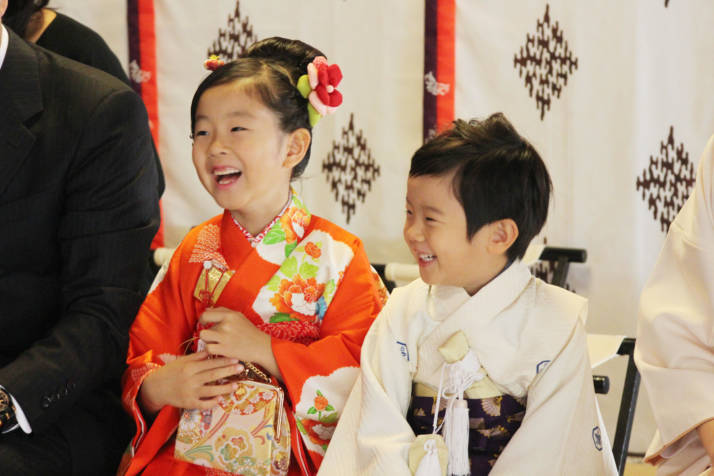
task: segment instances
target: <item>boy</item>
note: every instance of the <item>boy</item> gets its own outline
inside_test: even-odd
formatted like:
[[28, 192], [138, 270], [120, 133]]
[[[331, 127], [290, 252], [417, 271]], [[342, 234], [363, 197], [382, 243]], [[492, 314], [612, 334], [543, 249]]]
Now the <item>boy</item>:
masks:
[[[584, 327], [586, 300], [535, 278], [519, 260], [546, 220], [551, 184], [546, 167], [536, 151], [500, 113], [482, 121], [455, 121], [453, 127], [420, 148], [413, 156], [407, 187], [407, 213], [403, 236], [419, 264], [421, 279], [395, 291], [368, 333], [362, 349], [361, 376], [354, 387], [322, 465], [320, 474], [364, 474], [407, 475], [415, 472], [424, 457], [441, 467], [430, 474], [445, 474], [447, 458], [450, 474], [599, 474], [617, 474], [595, 399]], [[469, 429], [462, 439], [445, 429], [446, 444], [433, 426], [435, 402], [450, 409], [443, 427]]]

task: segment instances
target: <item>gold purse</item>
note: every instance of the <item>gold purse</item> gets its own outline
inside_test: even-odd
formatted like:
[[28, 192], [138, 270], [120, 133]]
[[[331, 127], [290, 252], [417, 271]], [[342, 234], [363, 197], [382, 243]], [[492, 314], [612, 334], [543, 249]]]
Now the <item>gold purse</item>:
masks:
[[246, 371], [236, 378], [238, 387], [231, 393], [222, 396], [217, 406], [207, 411], [184, 409], [179, 424], [176, 438], [174, 455], [176, 459], [234, 474], [287, 475], [290, 459], [290, 431], [284, 409], [284, 392], [281, 387], [273, 383], [268, 375], [253, 364], [244, 362]]

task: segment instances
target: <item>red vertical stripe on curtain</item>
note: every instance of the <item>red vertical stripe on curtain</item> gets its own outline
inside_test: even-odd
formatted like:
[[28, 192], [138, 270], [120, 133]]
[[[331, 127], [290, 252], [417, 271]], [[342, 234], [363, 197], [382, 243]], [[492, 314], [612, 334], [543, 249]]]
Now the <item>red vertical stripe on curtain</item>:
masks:
[[141, 95], [147, 109], [151, 126], [151, 131], [157, 148], [159, 144], [159, 132], [158, 97], [156, 73], [156, 43], [155, 20], [154, 0], [138, 0], [138, 17], [140, 45], [140, 69], [148, 74], [142, 82]]
[[[156, 49], [155, 15], [154, 0], [128, 0], [128, 17], [130, 64], [130, 78], [135, 90], [141, 95], [148, 114], [152, 136], [157, 150], [159, 146], [159, 122], [157, 76]], [[164, 245], [163, 212], [160, 227], [150, 247], [154, 249]]]
[[437, 70], [436, 81], [448, 87], [448, 91], [437, 96], [436, 113], [436, 130], [440, 132], [449, 126], [454, 119], [455, 61], [455, 0], [438, 0], [437, 9]]

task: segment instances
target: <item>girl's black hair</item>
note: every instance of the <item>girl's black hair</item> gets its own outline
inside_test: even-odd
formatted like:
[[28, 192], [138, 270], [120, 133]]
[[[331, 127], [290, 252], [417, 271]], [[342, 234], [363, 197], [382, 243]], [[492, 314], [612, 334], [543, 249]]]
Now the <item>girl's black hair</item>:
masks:
[[[317, 56], [324, 56], [322, 52], [303, 42], [277, 37], [272, 37], [255, 43], [248, 48], [244, 55], [233, 61], [229, 62], [215, 70], [200, 83], [193, 97], [191, 105], [191, 132], [195, 131], [195, 116], [199, 101], [204, 92], [210, 88], [236, 81], [246, 80], [247, 90], [261, 100], [263, 104], [274, 112], [279, 119], [281, 130], [288, 133], [304, 127], [312, 134], [307, 107], [308, 101], [300, 95], [296, 85], [300, 76], [306, 73], [308, 64]], [[298, 178], [308, 165], [311, 148], [311, 142], [304, 157], [292, 170], [292, 178]]]
[[546, 166], [534, 147], [519, 134], [502, 113], [495, 113], [483, 121], [473, 120], [467, 122], [460, 119], [453, 122], [453, 127], [437, 136], [417, 150], [412, 158], [409, 176], [442, 176], [456, 170], [453, 183], [455, 195], [463, 206], [467, 222], [467, 238], [471, 239], [482, 226], [501, 219], [514, 219], [520, 233], [507, 252], [508, 258], [512, 260], [523, 256], [531, 240], [541, 229], [546, 221], [552, 185]]

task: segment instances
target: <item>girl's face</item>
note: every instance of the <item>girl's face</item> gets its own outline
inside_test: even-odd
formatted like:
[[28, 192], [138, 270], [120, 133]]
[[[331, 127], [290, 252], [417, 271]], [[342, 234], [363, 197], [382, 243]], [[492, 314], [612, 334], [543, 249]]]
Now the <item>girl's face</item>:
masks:
[[198, 175], [203, 185], [221, 207], [230, 210], [234, 217], [250, 229], [246, 224], [256, 222], [257, 217], [266, 216], [266, 224], [285, 205], [288, 195], [292, 164], [288, 157], [290, 134], [282, 131], [276, 114], [259, 100], [248, 94], [240, 82], [232, 82], [208, 88], [200, 98], [196, 112], [192, 157]]

